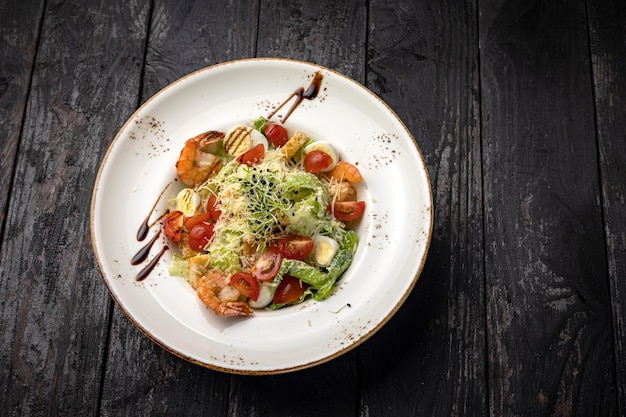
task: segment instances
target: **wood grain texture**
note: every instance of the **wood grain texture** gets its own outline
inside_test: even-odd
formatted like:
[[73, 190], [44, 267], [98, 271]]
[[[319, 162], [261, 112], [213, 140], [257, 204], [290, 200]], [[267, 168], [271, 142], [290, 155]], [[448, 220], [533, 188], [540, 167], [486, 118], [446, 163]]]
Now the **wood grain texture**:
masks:
[[[622, 0], [525, 1], [521, 0], [406, 0], [290, 1], [282, 0], [216, 1], [134, 0], [126, 1], [0, 0], [0, 364], [0, 416], [150, 416], [154, 415], [199, 416], [615, 416], [626, 417], [626, 185], [624, 167], [626, 163], [626, 6]], [[422, 150], [429, 171], [435, 206], [434, 234], [424, 272], [402, 308], [376, 335], [354, 350], [325, 364], [293, 373], [261, 377], [225, 374], [194, 365], [160, 348], [137, 330], [110, 298], [96, 268], [89, 233], [90, 198], [98, 167], [116, 132], [140, 104], [169, 83], [193, 71], [224, 61], [255, 56], [308, 60], [338, 70], [371, 88], [399, 114]]]
[[232, 417], [275, 416], [279, 415], [309, 417], [322, 416], [335, 417], [352, 416], [357, 415], [359, 388], [358, 382], [359, 372], [355, 358], [357, 352], [353, 351], [324, 364], [311, 368], [287, 374], [264, 377], [238, 376], [233, 377], [229, 399], [229, 408], [227, 416]]
[[390, 105], [407, 125], [423, 153], [430, 176], [435, 212], [432, 242], [424, 270], [412, 294], [391, 322], [363, 346], [363, 415], [442, 416], [485, 416], [487, 408], [487, 396], [484, 327], [485, 323], [482, 225], [481, 164], [478, 95], [477, 13], [475, 3], [450, 1], [424, 3], [386, 0], [371, 2], [369, 30], [367, 85]]
[[621, 416], [626, 416], [626, 284], [624, 280], [626, 273], [626, 107], [626, 27], [626, 3], [617, 1], [590, 1], [588, 5], [589, 25], [596, 119], [596, 127], [599, 150], [603, 209], [607, 247], [607, 254], [613, 322], [613, 336], [615, 347], [616, 370], [618, 401]]
[[152, 416], [156, 415], [173, 416], [225, 415], [228, 405], [229, 375], [209, 370], [185, 361], [162, 349], [137, 330], [116, 308], [112, 325], [106, 373], [103, 388], [100, 416]]
[[490, 414], [500, 416], [617, 416], [611, 313], [600, 202], [597, 153], [584, 2], [510, 1], [480, 1], [480, 43], [485, 224], [490, 404]]
[[22, 126], [29, 90], [32, 71], [41, 22], [44, 1], [28, 1], [18, 4], [9, 0], [1, 0], [0, 5], [0, 133], [0, 198], [0, 237], [3, 233], [5, 220]]
[[98, 275], [93, 256], [89, 231], [90, 196], [100, 160], [113, 136], [105, 126], [119, 124], [131, 105], [119, 92], [138, 80], [136, 46], [141, 56], [144, 33], [136, 19], [143, 9], [134, 1], [114, 6], [107, 2], [90, 2], [88, 9], [79, 2], [51, 2], [47, 3], [20, 145], [0, 261], [2, 268], [0, 320], [3, 362], [0, 379], [2, 397], [0, 415], [96, 415], [111, 301]]
[[259, 1], [239, 1], [233, 0], [221, 2], [219, 7], [209, 6], [203, 1], [181, 2], [173, 0], [154, 1], [147, 53], [143, 95], [142, 100], [146, 100], [162, 88], [181, 77], [197, 70], [226, 61], [254, 57], [256, 42]]
[[278, 0], [267, 0], [261, 2], [257, 48], [257, 57], [288, 58], [302, 60], [325, 66], [340, 72], [360, 82], [364, 82], [367, 23], [367, 2], [363, 0], [336, 1]]

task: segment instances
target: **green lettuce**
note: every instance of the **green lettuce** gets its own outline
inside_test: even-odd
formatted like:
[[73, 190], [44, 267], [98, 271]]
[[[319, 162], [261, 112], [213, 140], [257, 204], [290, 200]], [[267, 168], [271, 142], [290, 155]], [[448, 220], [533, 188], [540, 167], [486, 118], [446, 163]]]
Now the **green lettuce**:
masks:
[[187, 260], [178, 254], [173, 254], [172, 261], [169, 267], [168, 271], [170, 275], [174, 276], [178, 276], [188, 280], [189, 269]]
[[261, 116], [260, 117], [255, 120], [254, 120], [253, 124], [254, 124], [256, 130], [262, 133], [264, 133], [265, 128], [267, 124], [267, 120], [265, 117]]
[[[302, 261], [287, 259], [283, 259], [278, 275], [279, 279], [285, 274], [297, 278], [311, 286], [311, 292], [312, 298], [319, 301], [324, 299], [331, 295], [336, 283], [339, 278], [351, 264], [357, 246], [358, 240], [356, 233], [353, 231], [346, 231], [343, 236], [339, 249], [328, 267], [323, 269], [309, 265]], [[276, 305], [271, 308], [280, 308], [281, 306]]]

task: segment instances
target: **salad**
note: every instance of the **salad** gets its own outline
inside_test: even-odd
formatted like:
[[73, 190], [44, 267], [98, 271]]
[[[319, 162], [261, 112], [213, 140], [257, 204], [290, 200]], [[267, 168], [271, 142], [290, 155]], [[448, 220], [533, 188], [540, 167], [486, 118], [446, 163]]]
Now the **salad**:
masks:
[[364, 201], [358, 201], [355, 185], [363, 180], [356, 165], [341, 160], [331, 143], [313, 140], [298, 130], [290, 135], [284, 126], [261, 117], [249, 126], [235, 126], [227, 132], [207, 131], [186, 141], [176, 165], [178, 177], [185, 186], [171, 201], [172, 207], [164, 218], [163, 227], [168, 240], [178, 247], [169, 269], [170, 274], [182, 277], [193, 287], [202, 302], [220, 316], [246, 316], [261, 308], [277, 309], [302, 302], [309, 297], [320, 301], [331, 295], [339, 279], [351, 263], [358, 244], [357, 234], [349, 227], [363, 216], [366, 206]]

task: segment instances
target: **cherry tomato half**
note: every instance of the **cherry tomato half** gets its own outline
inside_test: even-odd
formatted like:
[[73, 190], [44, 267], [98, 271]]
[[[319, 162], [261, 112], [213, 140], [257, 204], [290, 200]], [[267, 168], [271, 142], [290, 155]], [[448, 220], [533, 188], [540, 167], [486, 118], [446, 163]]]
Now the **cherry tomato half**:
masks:
[[298, 300], [302, 297], [308, 287], [303, 282], [298, 279], [288, 275], [284, 275], [282, 279], [275, 291], [273, 301], [276, 304], [281, 304], [293, 302]]
[[217, 197], [213, 194], [211, 194], [208, 199], [206, 206], [206, 208], [207, 212], [211, 214], [210, 215], [211, 220], [216, 221], [218, 220], [221, 214], [221, 209], [220, 211], [217, 207], [218, 203]]
[[184, 216], [181, 211], [175, 210], [168, 213], [164, 220], [165, 233], [168, 239], [175, 243], [180, 242], [182, 235], [183, 224]]
[[364, 201], [350, 201], [340, 202], [338, 201], [334, 203], [332, 212], [337, 219], [343, 221], [349, 221], [359, 219], [363, 215], [366, 206]]
[[202, 222], [209, 222], [210, 218], [210, 213], [206, 213], [198, 214], [193, 216], [187, 217], [184, 221], [185, 228], [187, 231], [191, 231], [195, 225], [196, 225]]
[[252, 270], [252, 272], [257, 279], [263, 281], [268, 281], [275, 277], [280, 268], [282, 260], [282, 255], [276, 250], [270, 248], [263, 253], [257, 260]]
[[320, 150], [313, 150], [305, 154], [304, 161], [304, 168], [307, 172], [312, 173], [318, 173], [323, 171], [327, 168], [332, 164], [332, 157], [327, 153]]
[[273, 144], [276, 147], [280, 147], [284, 145], [288, 140], [288, 134], [286, 129], [282, 125], [274, 123], [271, 123], [266, 125], [264, 133], [269, 142]]
[[276, 246], [278, 250], [284, 258], [298, 260], [303, 260], [311, 253], [314, 247], [314, 240], [308, 236], [289, 235], [279, 239]]
[[260, 288], [259, 283], [255, 277], [251, 274], [246, 272], [239, 272], [232, 275], [230, 279], [230, 285], [236, 288], [240, 292], [247, 297], [251, 298], [252, 300], [257, 301], [260, 292]]
[[249, 165], [247, 166], [252, 166], [261, 161], [265, 154], [265, 148], [263, 144], [258, 144], [249, 150], [238, 157], [237, 160], [239, 163]]
[[190, 230], [189, 235], [189, 245], [191, 249], [197, 252], [204, 251], [204, 249], [210, 241], [213, 236], [214, 232], [212, 224], [207, 222], [202, 222], [197, 224]]

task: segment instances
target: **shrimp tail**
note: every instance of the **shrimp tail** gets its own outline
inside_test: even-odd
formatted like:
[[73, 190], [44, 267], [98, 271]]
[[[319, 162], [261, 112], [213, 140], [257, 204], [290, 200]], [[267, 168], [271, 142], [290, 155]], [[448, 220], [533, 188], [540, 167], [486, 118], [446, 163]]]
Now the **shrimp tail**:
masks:
[[252, 315], [253, 311], [251, 307], [246, 303], [242, 301], [222, 303], [216, 313], [222, 316], [245, 316]]

